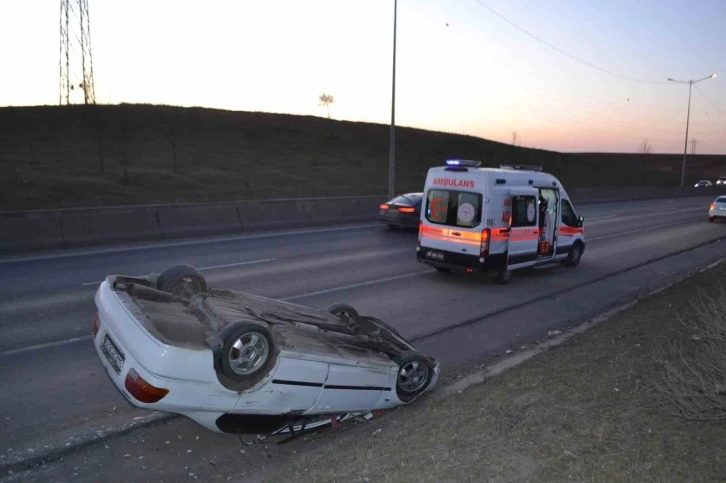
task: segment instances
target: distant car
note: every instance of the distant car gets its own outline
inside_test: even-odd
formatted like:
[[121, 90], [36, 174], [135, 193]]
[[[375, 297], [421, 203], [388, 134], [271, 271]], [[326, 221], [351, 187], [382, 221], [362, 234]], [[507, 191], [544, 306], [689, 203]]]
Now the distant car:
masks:
[[726, 196], [720, 196], [709, 206], [709, 214], [708, 218], [710, 222], [714, 222], [718, 218], [722, 219], [726, 218]]
[[423, 193], [407, 193], [396, 197], [380, 205], [379, 210], [379, 218], [382, 223], [386, 224], [391, 228], [417, 228], [419, 224]]
[[717, 185], [726, 185], [726, 176], [721, 176], [723, 177], [719, 177], [716, 182]]
[[712, 182], [708, 180], [701, 180], [694, 185], [696, 188], [701, 187], [708, 187], [712, 186]]

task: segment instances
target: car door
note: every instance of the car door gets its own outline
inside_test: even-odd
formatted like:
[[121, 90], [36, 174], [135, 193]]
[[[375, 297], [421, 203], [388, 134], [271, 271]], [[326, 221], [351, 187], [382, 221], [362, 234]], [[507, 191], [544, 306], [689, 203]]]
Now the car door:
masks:
[[481, 228], [483, 204], [483, 196], [479, 192], [455, 189], [432, 188], [427, 191], [420, 233], [422, 248], [427, 248], [471, 256], [478, 257], [481, 244]]
[[569, 254], [573, 244], [578, 236], [584, 235], [584, 228], [581, 226], [580, 221], [571, 203], [568, 199], [564, 198], [561, 201], [561, 222], [558, 231], [559, 240], [557, 248], [557, 255], [562, 255]]
[[383, 368], [378, 369], [374, 368], [330, 363], [328, 375], [319, 396], [312, 409], [313, 412], [342, 412], [346, 411], [361, 412], [374, 408], [384, 392], [392, 394], [395, 389], [392, 384], [395, 380], [390, 371]]
[[539, 227], [538, 190], [534, 188], [513, 188], [510, 192], [509, 202], [511, 210], [510, 234], [508, 246], [508, 264], [511, 269], [532, 264], [537, 258], [537, 251], [539, 236]]

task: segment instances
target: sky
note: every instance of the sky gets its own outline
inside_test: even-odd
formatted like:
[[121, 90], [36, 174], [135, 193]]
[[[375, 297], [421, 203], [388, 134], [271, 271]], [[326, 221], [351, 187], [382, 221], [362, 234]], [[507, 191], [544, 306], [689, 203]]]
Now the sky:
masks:
[[[646, 139], [655, 153], [680, 153], [684, 148], [689, 85], [667, 82], [668, 78], [697, 80], [717, 72], [719, 77], [696, 83], [692, 91], [688, 151], [694, 138], [698, 154], [726, 154], [726, 0], [398, 0], [396, 67], [396, 125], [471, 135], [508, 143], [524, 146], [568, 152], [635, 152]], [[103, 104], [148, 103], [321, 116], [328, 116], [317, 100], [321, 93], [333, 94], [332, 119], [391, 123], [394, 0], [89, 0], [96, 101]], [[0, 105], [56, 105], [59, 101], [59, 0], [0, 0], [0, 66]]]

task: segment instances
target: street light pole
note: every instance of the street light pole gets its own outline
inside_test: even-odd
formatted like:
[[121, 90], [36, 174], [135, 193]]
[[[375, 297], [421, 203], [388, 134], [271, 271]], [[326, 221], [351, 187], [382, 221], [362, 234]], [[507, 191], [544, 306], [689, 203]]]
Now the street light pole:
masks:
[[388, 200], [392, 199], [394, 195], [395, 167], [395, 86], [396, 64], [396, 36], [397, 14], [397, 0], [394, 0], [394, 24], [393, 47], [393, 64], [392, 87], [391, 121], [390, 132], [389, 161], [388, 194]]
[[695, 81], [694, 80], [684, 81], [668, 78], [668, 81], [679, 83], [689, 83], [689, 92], [687, 114], [686, 132], [685, 135], [684, 150], [682, 162], [681, 176], [680, 187], [682, 190], [684, 188], [685, 176], [686, 160], [687, 152], [688, 136], [690, 115], [690, 110], [691, 96], [693, 84], [704, 80], [714, 78], [718, 76], [715, 73], [711, 75]]

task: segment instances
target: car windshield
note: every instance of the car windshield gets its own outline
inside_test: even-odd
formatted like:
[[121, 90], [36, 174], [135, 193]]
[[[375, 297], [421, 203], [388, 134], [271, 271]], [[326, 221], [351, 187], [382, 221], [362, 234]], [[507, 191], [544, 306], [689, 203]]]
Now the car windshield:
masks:
[[469, 228], [477, 226], [481, 220], [482, 195], [478, 193], [467, 192], [455, 190], [437, 189], [433, 189], [428, 192], [425, 215], [427, 220], [432, 223], [450, 226]]

